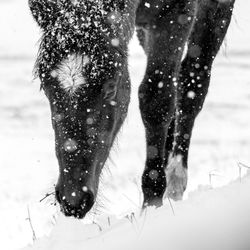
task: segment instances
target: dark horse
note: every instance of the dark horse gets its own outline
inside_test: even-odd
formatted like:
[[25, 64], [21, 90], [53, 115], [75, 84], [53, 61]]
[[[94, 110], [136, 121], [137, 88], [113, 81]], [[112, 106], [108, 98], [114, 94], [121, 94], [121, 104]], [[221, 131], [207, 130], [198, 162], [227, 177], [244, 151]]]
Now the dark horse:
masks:
[[213, 62], [226, 34], [232, 15], [234, 0], [36, 0], [29, 0], [29, 5], [35, 19], [43, 31], [35, 72], [41, 81], [41, 85], [50, 103], [55, 139], [56, 153], [60, 168], [59, 180], [56, 186], [56, 197], [65, 215], [80, 218], [84, 217], [94, 204], [96, 198], [100, 174], [108, 156], [114, 140], [126, 116], [130, 97], [130, 83], [127, 58], [128, 44], [136, 27], [140, 42], [147, 56], [147, 66], [145, 76], [139, 88], [139, 97], [141, 114], [146, 131], [147, 155], [145, 170], [142, 177], [142, 188], [144, 196], [143, 206], [161, 206], [164, 196], [177, 200], [181, 199], [187, 184], [187, 172], [188, 152], [194, 121], [202, 107], [208, 90]]

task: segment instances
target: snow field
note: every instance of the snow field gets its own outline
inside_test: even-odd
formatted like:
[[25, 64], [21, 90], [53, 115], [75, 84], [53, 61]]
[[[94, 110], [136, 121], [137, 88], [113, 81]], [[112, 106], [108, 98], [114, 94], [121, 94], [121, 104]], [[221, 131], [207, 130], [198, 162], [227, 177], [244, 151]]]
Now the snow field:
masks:
[[[51, 205], [54, 201], [52, 196], [41, 203], [39, 202], [47, 192], [52, 192], [57, 179], [58, 167], [54, 152], [54, 141], [48, 103], [43, 93], [39, 91], [39, 81], [33, 81], [32, 70], [36, 55], [37, 48], [36, 44], [40, 36], [39, 31], [29, 12], [26, 0], [1, 0], [0, 5], [0, 28], [1, 32], [0, 47], [0, 126], [1, 130], [0, 137], [0, 168], [1, 172], [0, 179], [0, 229], [1, 249], [8, 250], [19, 249], [32, 242], [32, 233], [29, 225], [27, 207], [29, 208], [33, 225], [38, 238], [49, 235], [53, 227], [52, 237], [44, 241], [50, 242], [53, 238], [57, 247], [58, 239], [55, 232], [61, 237], [66, 237], [61, 228], [70, 228], [75, 234], [70, 236], [77, 242], [83, 243], [86, 248], [91, 241], [85, 242], [84, 234], [92, 236], [92, 232], [100, 237], [96, 225], [83, 226], [79, 221], [79, 227], [75, 228], [78, 223], [70, 220], [58, 219], [55, 229], [53, 216], [58, 214], [57, 208]], [[249, 44], [250, 40], [249, 23], [249, 2], [237, 0], [232, 23], [227, 38], [227, 42], [215, 62], [211, 84], [204, 108], [197, 120], [195, 125], [189, 159], [189, 181], [186, 195], [201, 185], [209, 185], [209, 175], [214, 174], [211, 178], [212, 186], [216, 187], [224, 185], [239, 176], [238, 161], [250, 166], [250, 118], [249, 114], [250, 106], [250, 55]], [[138, 106], [137, 90], [145, 69], [145, 57], [135, 38], [130, 44], [130, 70], [133, 86], [131, 103], [128, 117], [118, 137], [116, 145], [112, 152], [112, 161], [107, 162], [110, 170], [105, 170], [102, 180], [100, 200], [104, 204], [104, 208], [99, 207], [101, 217], [92, 215], [88, 220], [106, 221], [105, 212], [111, 217], [115, 215], [122, 216], [138, 210], [142, 200], [140, 188], [140, 177], [144, 167], [145, 151], [144, 131], [140, 117]], [[224, 222], [220, 216], [215, 217], [220, 223], [214, 224], [214, 228], [223, 230], [235, 226], [237, 244], [241, 240], [245, 244], [244, 232], [249, 232], [247, 224], [249, 216], [245, 213], [249, 207], [249, 193], [246, 186], [233, 184], [228, 191], [244, 194], [238, 198], [233, 196], [224, 204], [224, 195], [216, 195], [217, 189], [208, 192], [219, 199], [215, 200], [208, 199], [203, 191], [198, 193], [202, 201], [207, 200], [207, 209], [215, 207], [221, 213], [229, 207], [229, 213]], [[165, 207], [158, 211], [148, 211], [146, 222], [152, 226], [145, 225], [145, 235], [144, 240], [161, 238], [162, 234], [158, 233], [158, 229], [164, 232], [164, 239], [171, 228], [180, 228], [178, 223], [171, 223], [172, 213], [167, 202]], [[135, 226], [125, 219], [125, 223], [117, 221], [109, 230], [117, 233], [105, 233], [112, 239], [117, 238], [125, 248], [126, 244], [123, 240]], [[195, 207], [199, 210], [199, 199], [194, 207], [191, 202], [190, 223], [193, 218], [191, 214], [195, 214]], [[182, 203], [174, 204], [176, 213], [181, 216], [178, 210]], [[183, 223], [195, 232], [202, 238], [198, 232], [187, 222]], [[98, 247], [101, 239], [97, 239], [95, 244], [90, 247]], [[234, 210], [230, 210], [237, 202], [241, 205]], [[160, 224], [169, 220], [170, 227]], [[206, 213], [209, 222], [213, 213]], [[112, 244], [119, 244], [115, 241], [106, 245], [113, 248]], [[123, 234], [123, 238], [118, 234], [117, 227]], [[189, 201], [184, 201], [182, 206], [186, 206]], [[222, 225], [227, 219], [230, 224]], [[154, 222], [160, 226], [155, 229]], [[213, 234], [213, 230], [208, 229], [209, 233]], [[139, 238], [134, 233], [131, 237]], [[243, 168], [242, 176], [247, 170]], [[71, 242], [66, 242], [65, 238], [65, 247]], [[231, 221], [229, 215], [236, 220]], [[172, 236], [173, 242], [177, 236]], [[157, 220], [158, 213], [161, 219]], [[151, 229], [151, 234], [146, 233]], [[179, 237], [176, 242], [181, 242]]]

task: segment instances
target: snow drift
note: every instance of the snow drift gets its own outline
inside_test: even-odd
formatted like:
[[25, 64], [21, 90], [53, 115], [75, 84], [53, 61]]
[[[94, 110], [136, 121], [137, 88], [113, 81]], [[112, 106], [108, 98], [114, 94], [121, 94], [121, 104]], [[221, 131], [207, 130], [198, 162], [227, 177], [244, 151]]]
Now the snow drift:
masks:
[[238, 180], [224, 187], [212, 189], [208, 186], [201, 187], [196, 191], [190, 194], [188, 199], [181, 202], [173, 203], [173, 211], [168, 200], [161, 209], [150, 208], [140, 215], [130, 215], [119, 220], [113, 221], [108, 217], [99, 217], [94, 224], [84, 225], [82, 221], [68, 218], [61, 216], [58, 220], [50, 236], [36, 241], [34, 245], [26, 248], [24, 250], [81, 250], [86, 249], [90, 250], [105, 249], [111, 250], [112, 249], [126, 250], [131, 249], [155, 249], [160, 250], [173, 249], [212, 249], [225, 250], [234, 249], [250, 249], [250, 239], [249, 235], [250, 231], [250, 173], [240, 181]]

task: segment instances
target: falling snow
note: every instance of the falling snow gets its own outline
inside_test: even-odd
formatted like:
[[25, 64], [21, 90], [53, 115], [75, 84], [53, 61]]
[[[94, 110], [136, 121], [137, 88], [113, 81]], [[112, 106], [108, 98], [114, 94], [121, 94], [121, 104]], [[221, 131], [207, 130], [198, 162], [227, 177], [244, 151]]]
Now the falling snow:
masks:
[[77, 145], [78, 145], [76, 141], [72, 139], [67, 139], [64, 144], [64, 150], [67, 152], [71, 153], [77, 150]]
[[[250, 180], [245, 179], [219, 191], [203, 185], [208, 184], [208, 175], [211, 170], [218, 169], [220, 176], [214, 176], [211, 183], [215, 186], [222, 186], [238, 176], [237, 161], [249, 162], [249, 119], [246, 115], [249, 108], [249, 71], [249, 57], [247, 53], [249, 45], [248, 33], [248, 1], [238, 2], [238, 10], [235, 14], [239, 27], [234, 22], [227, 40], [228, 46], [217, 60], [214, 68], [210, 90], [203, 112], [196, 124], [190, 155], [190, 175], [191, 181], [188, 187], [188, 193], [200, 185], [196, 198], [186, 201], [173, 204], [177, 216], [173, 217], [169, 203], [161, 210], [149, 212], [147, 217], [143, 217], [143, 223], [130, 222], [126, 217], [122, 222], [112, 222], [113, 216], [94, 216], [106, 234], [100, 237], [97, 224], [83, 225], [79, 222], [59, 218], [55, 227], [54, 217], [57, 213], [55, 207], [51, 205], [54, 201], [53, 195], [43, 202], [38, 202], [45, 194], [54, 190], [58, 170], [54, 155], [54, 138], [49, 122], [50, 117], [48, 103], [39, 91], [39, 84], [36, 79], [33, 85], [28, 83], [32, 81], [31, 69], [36, 53], [35, 45], [39, 39], [40, 35], [28, 12], [27, 3], [22, 0], [14, 0], [0, 2], [0, 24], [3, 35], [0, 40], [1, 88], [0, 94], [1, 106], [1, 160], [0, 164], [3, 201], [0, 205], [1, 211], [1, 249], [19, 249], [32, 242], [32, 233], [27, 219], [27, 205], [30, 209], [32, 222], [38, 239], [48, 233], [54, 228], [52, 235], [41, 243], [39, 239], [36, 244], [50, 244], [50, 240], [54, 245], [44, 249], [62, 249], [75, 242], [74, 249], [94, 249], [92, 244], [100, 242], [101, 249], [112, 249], [107, 242], [117, 240], [118, 245], [115, 249], [126, 249], [126, 243], [133, 242], [133, 248], [139, 244], [144, 244], [141, 249], [145, 249], [153, 244], [152, 249], [156, 247], [156, 238], [159, 247], [179, 243], [186, 243], [185, 239], [195, 237], [194, 241], [200, 243], [200, 249], [217, 241], [202, 240], [204, 235], [224, 239], [225, 249], [238, 248], [249, 238], [248, 233], [250, 224], [248, 219], [249, 205], [247, 201]], [[104, 194], [111, 201], [106, 203], [107, 210], [116, 215], [127, 214], [127, 211], [136, 211], [141, 204], [140, 195], [140, 177], [143, 170], [145, 150], [144, 131], [138, 111], [137, 89], [145, 70], [145, 57], [135, 38], [131, 45], [131, 56], [130, 69], [133, 86], [129, 118], [119, 137], [119, 146], [113, 155], [115, 168], [109, 161], [109, 166], [112, 171], [112, 175], [103, 176]], [[65, 19], [71, 26], [61, 26], [57, 22], [50, 24], [43, 37], [50, 36], [54, 39], [42, 43], [36, 67], [42, 78], [59, 79], [58, 68], [54, 66], [75, 52], [68, 49], [72, 44], [84, 48], [90, 45], [78, 43], [79, 39], [71, 39], [61, 31], [65, 29], [77, 36], [83, 33], [87, 40], [95, 42], [91, 33], [86, 32], [91, 22], [96, 31], [93, 35], [108, 34], [106, 28], [98, 25], [99, 20], [105, 12], [99, 4], [104, 1], [93, 1], [96, 5], [96, 19], [91, 21], [72, 18], [72, 12], [61, 11], [58, 15], [58, 19]], [[83, 55], [81, 64], [86, 66], [95, 79], [99, 79], [98, 68], [107, 58], [117, 64], [107, 53], [103, 53], [102, 61], [98, 63], [92, 55], [99, 49], [95, 47]], [[109, 46], [114, 48], [119, 55], [119, 47], [123, 42], [116, 28], [110, 31]], [[78, 143], [65, 132], [64, 142], [64, 151], [73, 153], [77, 152]], [[117, 28], [122, 14], [111, 12], [109, 20], [111, 25]], [[201, 49], [195, 44], [188, 52], [192, 58], [200, 57]], [[52, 116], [53, 122], [58, 123], [67, 118], [62, 110]], [[138, 225], [143, 229], [138, 231], [144, 241], [138, 242], [138, 234], [135, 234], [136, 243], [130, 240]], [[207, 230], [196, 230], [206, 225], [203, 220], [212, 226], [211, 235], [201, 234]], [[55, 42], [59, 42], [60, 59], [56, 60], [58, 53], [48, 48]], [[88, 127], [89, 136], [94, 137], [96, 133], [88, 122], [84, 121]], [[153, 146], [149, 149], [152, 159], [160, 152]], [[182, 213], [189, 223], [183, 220], [179, 223], [172, 222]], [[200, 87], [199, 76], [194, 75], [193, 83]], [[94, 111], [86, 104], [85, 111], [91, 116]], [[195, 69], [202, 67], [206, 72], [208, 67], [196, 63]], [[122, 230], [122, 235], [111, 233], [118, 228]], [[188, 92], [188, 98], [196, 98], [196, 93]], [[186, 22], [186, 16], [180, 16], [179, 23]], [[70, 1], [75, 7], [79, 6], [79, 0]], [[65, 227], [75, 233], [65, 235]], [[149, 175], [154, 179], [158, 175], [154, 171]], [[192, 235], [187, 234], [184, 225], [187, 225]], [[81, 84], [88, 83], [87, 79], [82, 78]], [[123, 229], [124, 221], [127, 229], [131, 225], [131, 230]], [[110, 101], [111, 106], [117, 106], [116, 102]], [[222, 19], [221, 28], [227, 23]], [[148, 8], [152, 7], [148, 2], [144, 5]], [[212, 213], [211, 204], [216, 204]], [[156, 70], [156, 74], [162, 74], [161, 70]], [[44, 69], [48, 62], [49, 70]], [[69, 170], [62, 170], [68, 175]], [[109, 234], [109, 239], [102, 240]], [[190, 135], [184, 134], [186, 140]], [[152, 230], [157, 233], [152, 236]], [[85, 243], [79, 244], [79, 239]], [[187, 215], [190, 207], [192, 211]], [[85, 186], [81, 189], [86, 192]], [[91, 174], [86, 170], [86, 174]], [[228, 221], [233, 228], [228, 225]]]

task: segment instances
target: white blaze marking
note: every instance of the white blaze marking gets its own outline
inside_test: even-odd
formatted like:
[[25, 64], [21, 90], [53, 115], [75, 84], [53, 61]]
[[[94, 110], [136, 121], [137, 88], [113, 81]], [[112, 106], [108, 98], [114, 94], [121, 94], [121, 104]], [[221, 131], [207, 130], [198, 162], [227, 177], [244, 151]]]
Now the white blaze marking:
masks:
[[79, 87], [85, 84], [86, 84], [86, 80], [83, 74], [85, 70], [84, 69], [85, 66], [89, 63], [89, 59], [87, 56], [83, 56], [79, 54], [72, 54], [62, 61], [59, 66], [51, 75], [57, 77], [59, 81], [62, 88], [69, 92], [69, 94], [73, 94], [77, 91]]

